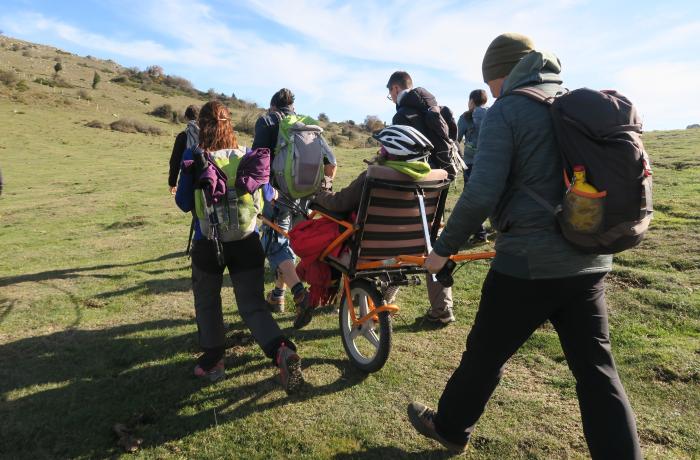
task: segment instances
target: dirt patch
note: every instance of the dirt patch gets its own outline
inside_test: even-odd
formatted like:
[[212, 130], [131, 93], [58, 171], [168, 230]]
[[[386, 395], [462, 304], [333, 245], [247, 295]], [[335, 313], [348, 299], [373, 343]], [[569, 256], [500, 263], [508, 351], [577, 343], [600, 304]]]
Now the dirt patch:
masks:
[[132, 218], [125, 221], [118, 221], [104, 226], [104, 230], [114, 230], [135, 228], [142, 227], [148, 224], [145, 218], [140, 216], [137, 216]]
[[653, 368], [654, 374], [654, 378], [659, 381], [666, 383], [672, 383], [676, 382], [685, 383], [695, 383], [700, 382], [700, 372], [693, 372], [686, 374], [682, 374], [675, 371], [664, 366], [657, 366]]
[[644, 443], [650, 443], [667, 446], [673, 444], [672, 438], [666, 433], [662, 433], [653, 429], [649, 428], [642, 428], [638, 430], [640, 439]]
[[654, 284], [653, 280], [643, 275], [636, 274], [630, 271], [612, 271], [608, 278], [611, 284], [625, 288], [637, 288], [641, 289], [646, 288], [652, 288]]
[[677, 260], [669, 261], [669, 265], [675, 270], [681, 272], [693, 270], [700, 269], [700, 262], [692, 260], [684, 260], [681, 259]]
[[700, 166], [700, 163], [693, 161], [657, 161], [654, 163], [654, 167], [679, 171], [695, 167]]
[[102, 300], [94, 298], [89, 298], [91, 299], [86, 299], [83, 303], [86, 307], [91, 308], [103, 308], [106, 304], [106, 302]]

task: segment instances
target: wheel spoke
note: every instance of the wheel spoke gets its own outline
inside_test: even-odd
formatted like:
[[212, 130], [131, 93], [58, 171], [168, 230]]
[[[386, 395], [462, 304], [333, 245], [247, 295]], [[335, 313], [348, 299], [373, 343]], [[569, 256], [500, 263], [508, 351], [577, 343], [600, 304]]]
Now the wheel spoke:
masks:
[[351, 324], [350, 338], [354, 341], [361, 333], [361, 329], [355, 326], [352, 326]]
[[368, 328], [363, 331], [362, 335], [377, 349], [379, 348], [379, 339], [376, 334], [371, 328]]
[[362, 297], [358, 299], [359, 315], [358, 319], [363, 316], [367, 314], [369, 312], [369, 308], [367, 299], [369, 299], [365, 296], [362, 296]]

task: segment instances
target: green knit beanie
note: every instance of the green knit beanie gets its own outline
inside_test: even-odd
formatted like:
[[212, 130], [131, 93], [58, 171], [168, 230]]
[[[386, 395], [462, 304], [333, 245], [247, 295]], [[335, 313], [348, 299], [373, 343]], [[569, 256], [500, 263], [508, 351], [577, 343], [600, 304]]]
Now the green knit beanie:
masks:
[[516, 33], [504, 33], [495, 38], [488, 47], [485, 53], [482, 64], [482, 71], [484, 82], [486, 82], [507, 76], [523, 56], [534, 50], [534, 43], [530, 38], [524, 35]]

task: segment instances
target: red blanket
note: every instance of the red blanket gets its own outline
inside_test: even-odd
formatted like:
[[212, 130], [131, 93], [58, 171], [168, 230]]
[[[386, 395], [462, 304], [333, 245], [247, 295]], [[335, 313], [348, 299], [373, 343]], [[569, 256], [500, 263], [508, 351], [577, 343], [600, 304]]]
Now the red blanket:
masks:
[[[296, 268], [297, 276], [310, 285], [311, 305], [315, 307], [328, 302], [335, 293], [332, 284], [331, 270], [328, 265], [318, 260], [323, 251], [341, 234], [338, 224], [327, 218], [322, 218], [299, 222], [289, 233], [289, 241], [294, 252], [300, 257], [300, 261]], [[336, 257], [340, 254], [341, 244], [329, 254]]]

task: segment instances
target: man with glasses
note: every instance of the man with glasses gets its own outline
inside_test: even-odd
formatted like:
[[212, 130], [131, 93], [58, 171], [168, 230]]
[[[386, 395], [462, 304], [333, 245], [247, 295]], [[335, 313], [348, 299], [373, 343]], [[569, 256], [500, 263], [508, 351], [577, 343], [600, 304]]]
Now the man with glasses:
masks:
[[[429, 139], [434, 147], [428, 159], [430, 166], [434, 169], [446, 169], [452, 179], [455, 171], [450, 171], [452, 163], [444, 156], [448, 152], [450, 133], [456, 138], [456, 124], [449, 108], [439, 106], [434, 96], [424, 88], [418, 87], [413, 89], [413, 83], [409, 74], [404, 71], [397, 71], [392, 74], [387, 84], [388, 93], [387, 98], [396, 104], [397, 111], [392, 120], [392, 125], [407, 125], [416, 129]], [[451, 288], [446, 288], [438, 282], [433, 280], [432, 276], [427, 276], [427, 285], [430, 304], [430, 308], [426, 314], [426, 319], [432, 322], [447, 324], [455, 321], [453, 310], [452, 292]], [[445, 132], [439, 133], [432, 129], [428, 117], [441, 120]], [[453, 130], [448, 128], [451, 122]]]

